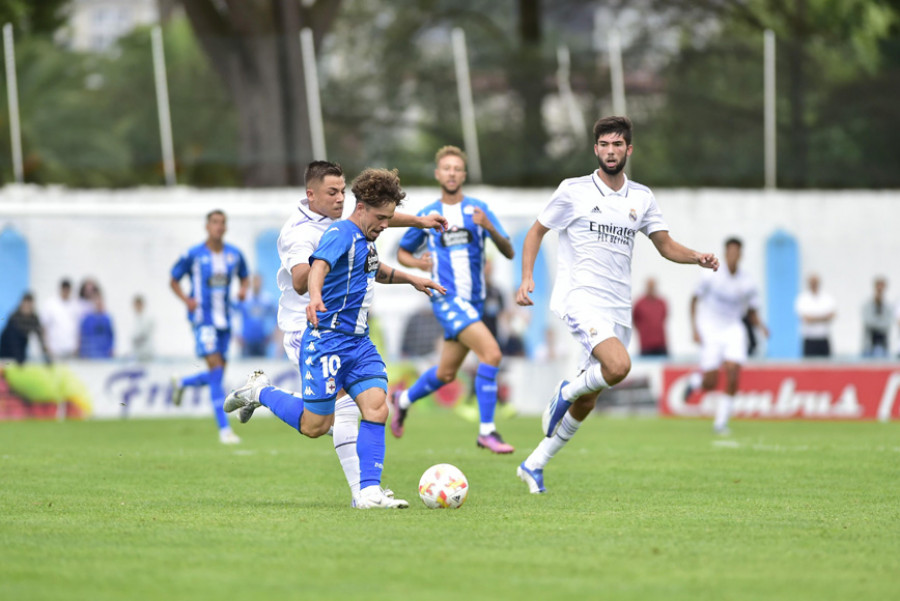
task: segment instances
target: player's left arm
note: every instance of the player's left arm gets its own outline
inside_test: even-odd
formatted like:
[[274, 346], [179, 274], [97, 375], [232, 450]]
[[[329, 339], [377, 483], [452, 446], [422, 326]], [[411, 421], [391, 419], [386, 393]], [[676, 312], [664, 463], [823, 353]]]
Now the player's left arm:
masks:
[[383, 263], [380, 263], [376, 276], [376, 281], [386, 284], [410, 284], [418, 290], [432, 297], [431, 289], [437, 291], [442, 294], [446, 294], [446, 289], [439, 284], [427, 278], [420, 277], [398, 270]]
[[718, 258], [712, 253], [701, 253], [688, 248], [675, 241], [666, 230], [658, 230], [648, 235], [652, 242], [661, 256], [673, 262], [684, 264], [696, 264], [714, 271], [718, 269], [719, 263]]
[[472, 221], [487, 231], [493, 242], [502, 255], [509, 259], [513, 259], [515, 255], [513, 246], [508, 236], [497, 227], [498, 222], [494, 216], [487, 213], [479, 207], [475, 207], [472, 214]]
[[421, 216], [402, 213], [395, 213], [393, 217], [388, 222], [388, 227], [414, 227], [420, 229], [434, 229], [439, 232], [445, 231], [448, 227], [447, 219], [443, 216], [438, 214], [432, 214]]

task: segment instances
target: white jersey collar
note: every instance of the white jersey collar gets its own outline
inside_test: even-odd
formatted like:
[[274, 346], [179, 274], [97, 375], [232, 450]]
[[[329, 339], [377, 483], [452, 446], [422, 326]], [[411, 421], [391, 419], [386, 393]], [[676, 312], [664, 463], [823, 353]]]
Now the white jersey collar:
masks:
[[629, 181], [626, 175], [623, 172], [624, 184], [619, 190], [614, 190], [607, 186], [599, 176], [596, 169], [591, 174], [592, 179], [602, 196], [606, 197], [609, 196], [620, 196], [627, 197], [628, 193], [628, 185]]
[[320, 214], [312, 210], [309, 205], [309, 199], [305, 196], [298, 204], [298, 210], [308, 218], [312, 221], [320, 221], [331, 218]]

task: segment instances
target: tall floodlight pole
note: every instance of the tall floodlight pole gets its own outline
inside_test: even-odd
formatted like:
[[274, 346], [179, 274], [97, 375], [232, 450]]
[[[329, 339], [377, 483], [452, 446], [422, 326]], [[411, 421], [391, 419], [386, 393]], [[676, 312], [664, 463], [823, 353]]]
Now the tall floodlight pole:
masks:
[[566, 111], [574, 134], [579, 140], [583, 140], [587, 130], [583, 115], [579, 107], [572, 91], [570, 78], [571, 68], [571, 64], [569, 48], [564, 45], [559, 45], [557, 49], [557, 59], [558, 63], [557, 76], [557, 83], [560, 95], [566, 107]]
[[612, 96], [612, 106], [614, 114], [624, 116], [627, 112], [624, 81], [624, 71], [621, 47], [621, 41], [618, 30], [614, 28], [609, 31], [608, 42], [608, 47], [610, 66], [610, 72]]
[[771, 30], [764, 30], [764, 108], [765, 188], [775, 190], [777, 183], [776, 96], [775, 33]]
[[166, 68], [161, 27], [157, 25], [153, 27], [151, 34], [155, 82], [158, 110], [158, 114], [164, 170], [167, 185], [172, 186], [176, 185], [176, 180], [173, 141]]
[[311, 29], [305, 28], [300, 31], [300, 37], [305, 83], [313, 156], [317, 160], [327, 160], [323, 118], [321, 106], [320, 91], [315, 54], [313, 33]]
[[11, 23], [7, 23], [3, 27], [4, 49], [10, 126], [11, 146], [15, 181], [20, 184], [24, 182], [24, 176], [18, 96], [13, 33], [13, 27]]
[[[612, 104], [613, 114], [619, 116], [627, 116], [627, 111], [624, 80], [624, 69], [621, 48], [621, 41], [618, 29], [612, 28], [609, 33], [608, 44], [612, 98]], [[631, 160], [626, 163], [625, 171], [628, 176], [631, 176], [634, 160]]]
[[472, 181], [479, 184], [482, 180], [482, 173], [476, 128], [474, 106], [468, 62], [466, 44], [464, 31], [457, 27], [452, 30], [452, 44], [461, 114], [464, 144], [468, 159], [468, 172]]

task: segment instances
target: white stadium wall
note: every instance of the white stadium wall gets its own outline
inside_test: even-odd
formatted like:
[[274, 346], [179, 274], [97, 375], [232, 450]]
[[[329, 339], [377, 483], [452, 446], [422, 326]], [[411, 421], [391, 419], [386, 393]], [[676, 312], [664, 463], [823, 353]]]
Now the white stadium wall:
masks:
[[[93, 276], [100, 282], [116, 331], [116, 356], [126, 356], [132, 323], [131, 299], [138, 292], [146, 297], [148, 312], [156, 321], [155, 349], [163, 357], [191, 357], [193, 346], [183, 307], [168, 289], [169, 269], [182, 252], [205, 238], [204, 216], [210, 209], [222, 208], [229, 216], [227, 240], [243, 250], [252, 270], [257, 265], [256, 238], [264, 230], [279, 229], [303, 192], [299, 190], [195, 190], [191, 189], [73, 190], [10, 185], [0, 192], [0, 231], [11, 225], [28, 240], [30, 255], [30, 287], [36, 294], [38, 304], [55, 294], [60, 278], [69, 276], [76, 285], [83, 277]], [[743, 267], [759, 282], [764, 299], [766, 290], [764, 250], [767, 237], [780, 228], [793, 234], [800, 245], [800, 273], [819, 272], [825, 289], [835, 297], [839, 308], [832, 339], [835, 354], [846, 357], [859, 355], [861, 344], [860, 306], [871, 294], [873, 277], [882, 273], [888, 278], [890, 299], [898, 298], [900, 242], [895, 226], [900, 223], [900, 192], [854, 191], [755, 191], [659, 189], [656, 196], [675, 239], [691, 247], [721, 254], [723, 239], [734, 234], [745, 240]], [[700, 272], [697, 267], [674, 265], [659, 257], [648, 240], [640, 235], [633, 255], [634, 296], [640, 295], [647, 277], [654, 276], [671, 307], [668, 330], [672, 354], [688, 361], [697, 353], [690, 336], [688, 310], [690, 294]], [[512, 236], [523, 235], [553, 190], [521, 190], [472, 186], [466, 192], [488, 202]], [[397, 356], [404, 317], [428, 301], [407, 286], [381, 286], [377, 292], [374, 309], [383, 322], [388, 358]], [[499, 257], [495, 262], [495, 283], [508, 291], [510, 305], [515, 285], [512, 264]], [[402, 231], [388, 230], [378, 242], [383, 261], [396, 265], [396, 246]], [[410, 188], [404, 211], [413, 212], [436, 197], [435, 188]], [[551, 255], [555, 242], [551, 233], [547, 238]]]

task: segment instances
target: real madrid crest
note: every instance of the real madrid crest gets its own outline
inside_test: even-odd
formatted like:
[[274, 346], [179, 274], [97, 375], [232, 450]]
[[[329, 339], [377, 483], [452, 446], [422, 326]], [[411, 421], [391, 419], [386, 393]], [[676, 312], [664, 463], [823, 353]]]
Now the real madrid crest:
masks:
[[632, 208], [629, 213], [629, 217], [632, 221], [636, 221], [637, 219], [636, 209]]

